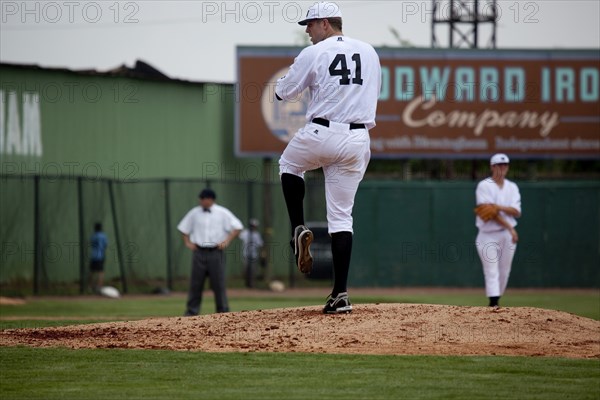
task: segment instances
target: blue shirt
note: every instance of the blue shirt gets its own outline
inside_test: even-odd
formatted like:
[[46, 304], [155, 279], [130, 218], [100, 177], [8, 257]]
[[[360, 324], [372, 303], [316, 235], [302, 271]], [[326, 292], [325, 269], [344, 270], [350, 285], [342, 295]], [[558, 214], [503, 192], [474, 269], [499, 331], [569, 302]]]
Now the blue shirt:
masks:
[[108, 243], [106, 234], [103, 232], [96, 232], [92, 235], [91, 240], [91, 261], [101, 261], [105, 259], [105, 251], [107, 247]]

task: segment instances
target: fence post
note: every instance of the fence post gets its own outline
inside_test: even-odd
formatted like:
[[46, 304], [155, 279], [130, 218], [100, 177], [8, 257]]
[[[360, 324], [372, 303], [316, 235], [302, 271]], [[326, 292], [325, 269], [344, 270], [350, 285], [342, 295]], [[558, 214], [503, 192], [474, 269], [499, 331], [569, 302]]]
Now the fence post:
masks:
[[[263, 172], [264, 176], [263, 183], [263, 208], [264, 230], [264, 236], [263, 241], [265, 244], [266, 263], [265, 280], [272, 279], [272, 270], [273, 256], [274, 256], [272, 243], [273, 233], [273, 212], [272, 185], [272, 181], [277, 178], [272, 177], [272, 159], [267, 157], [263, 159]], [[290, 280], [290, 287], [293, 287], [293, 277]]]
[[171, 229], [170, 206], [170, 192], [169, 179], [165, 179], [164, 182], [165, 209], [166, 241], [166, 266], [167, 286], [169, 290], [173, 290], [172, 279], [172, 246]]
[[82, 178], [81, 176], [77, 178], [78, 211], [79, 225], [79, 237], [80, 259], [80, 294], [84, 294], [86, 285], [85, 280], [85, 238], [84, 218], [83, 205], [82, 182]]
[[244, 244], [242, 244], [242, 260], [244, 257], [244, 253], [246, 254], [245, 261], [245, 282], [247, 288], [254, 288], [254, 278], [255, 272], [252, 267], [258, 264], [257, 260], [253, 259], [253, 251], [254, 247], [253, 238], [253, 233], [250, 229], [250, 221], [253, 217], [253, 183], [250, 179], [247, 183], [247, 214], [248, 218], [245, 225], [248, 233], [247, 237], [248, 239], [244, 249]]
[[116, 210], [114, 197], [113, 184], [113, 180], [108, 180], [108, 185], [110, 202], [111, 206], [111, 211], [113, 219], [113, 224], [115, 231], [115, 240], [117, 248], [117, 254], [119, 269], [120, 269], [121, 281], [124, 293], [128, 293], [127, 281], [123, 264], [122, 249], [119, 233], [118, 219], [116, 214]]
[[41, 264], [40, 266], [41, 256], [40, 229], [39, 226], [40, 222], [39, 209], [39, 196], [40, 176], [37, 174], [34, 178], [34, 248], [33, 283], [33, 289], [34, 295], [38, 295], [40, 288], [40, 284]]

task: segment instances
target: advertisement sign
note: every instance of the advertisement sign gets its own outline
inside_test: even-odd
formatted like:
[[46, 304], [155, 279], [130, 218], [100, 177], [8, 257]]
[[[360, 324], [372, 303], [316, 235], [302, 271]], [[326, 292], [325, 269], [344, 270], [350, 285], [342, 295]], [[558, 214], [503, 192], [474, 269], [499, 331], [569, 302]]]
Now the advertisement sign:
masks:
[[[378, 158], [488, 158], [490, 153], [503, 152], [517, 158], [600, 158], [600, 52], [595, 50], [460, 50], [384, 48], [377, 50], [382, 64], [382, 85], [376, 117], [377, 126], [370, 131], [372, 156]], [[305, 114], [309, 99], [307, 90], [293, 102], [275, 101], [275, 82], [284, 75], [301, 48], [240, 47], [237, 51], [238, 69], [236, 124], [236, 154], [240, 156], [261, 156], [278, 157], [297, 130], [306, 123]]]

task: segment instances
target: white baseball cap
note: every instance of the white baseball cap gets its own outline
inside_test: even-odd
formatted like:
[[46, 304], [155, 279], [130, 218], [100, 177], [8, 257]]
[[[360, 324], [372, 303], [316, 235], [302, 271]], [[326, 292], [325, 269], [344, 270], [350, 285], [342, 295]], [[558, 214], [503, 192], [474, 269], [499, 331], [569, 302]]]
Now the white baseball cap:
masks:
[[298, 22], [299, 25], [305, 26], [309, 21], [317, 19], [334, 18], [336, 17], [341, 18], [342, 14], [339, 7], [336, 3], [328, 2], [318, 2], [309, 8], [307, 13], [305, 19]]
[[503, 164], [507, 164], [509, 163], [509, 159], [507, 155], [505, 154], [499, 153], [494, 155], [493, 155], [491, 159], [490, 160], [490, 165]]

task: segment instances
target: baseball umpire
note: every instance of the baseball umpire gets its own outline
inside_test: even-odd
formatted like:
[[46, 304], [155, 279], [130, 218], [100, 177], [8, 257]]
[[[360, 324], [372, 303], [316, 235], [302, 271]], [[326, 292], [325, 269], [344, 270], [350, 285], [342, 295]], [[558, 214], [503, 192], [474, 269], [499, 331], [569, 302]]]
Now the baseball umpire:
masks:
[[521, 216], [521, 197], [517, 184], [505, 178], [509, 168], [509, 157], [504, 154], [495, 154], [490, 161], [492, 176], [479, 182], [476, 189], [476, 225], [479, 231], [476, 240], [476, 246], [482, 263], [485, 282], [486, 295], [489, 299], [489, 306], [498, 308], [500, 298], [506, 289], [517, 244], [518, 235], [514, 227], [518, 224], [515, 219]]
[[331, 236], [334, 274], [334, 286], [323, 309], [323, 313], [345, 313], [353, 311], [347, 292], [347, 283], [352, 247], [353, 225], [352, 213], [355, 195], [370, 160], [370, 146], [369, 129], [374, 128], [377, 103], [381, 87], [381, 68], [378, 56], [372, 45], [344, 36], [342, 32], [342, 14], [336, 3], [320, 2], [310, 7], [306, 17], [298, 23], [305, 27], [313, 45], [303, 49], [295, 59], [287, 74], [277, 81], [275, 93], [278, 100], [294, 101], [301, 92], [308, 87], [310, 98], [306, 113], [307, 124], [298, 131], [289, 143], [280, 158], [279, 165], [283, 192], [292, 228], [292, 242], [298, 267], [301, 272], [308, 273], [312, 267], [312, 257], [310, 249], [314, 234], [305, 226], [303, 206], [305, 192], [304, 173], [309, 170], [324, 168], [328, 231]]
[[177, 228], [181, 233], [185, 246], [193, 252], [190, 283], [186, 307], [185, 316], [194, 316], [199, 314], [201, 306], [202, 296], [206, 278], [210, 279], [210, 285], [214, 293], [216, 309], [216, 313], [229, 312], [229, 306], [226, 292], [225, 271], [225, 255], [224, 251], [239, 234], [243, 227], [242, 223], [230, 210], [216, 203], [216, 194], [210, 187], [201, 191], [199, 195], [199, 205], [191, 209], [178, 224]]

